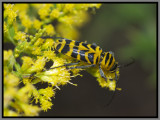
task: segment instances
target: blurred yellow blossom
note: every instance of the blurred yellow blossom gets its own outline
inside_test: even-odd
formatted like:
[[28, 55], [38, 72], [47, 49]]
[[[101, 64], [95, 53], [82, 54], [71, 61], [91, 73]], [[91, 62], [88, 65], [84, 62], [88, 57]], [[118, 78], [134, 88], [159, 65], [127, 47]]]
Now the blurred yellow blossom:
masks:
[[52, 87], [48, 87], [44, 89], [40, 89], [39, 92], [39, 94], [41, 94], [47, 99], [49, 99], [54, 96], [54, 92]]
[[60, 15], [60, 11], [57, 9], [53, 9], [50, 15], [51, 18], [58, 18]]
[[26, 39], [26, 33], [19, 31], [17, 33], [16, 31], [14, 38], [17, 40], [25, 41]]
[[44, 40], [45, 39], [39, 38], [35, 41], [34, 45], [37, 46], [39, 46], [43, 44]]
[[32, 73], [37, 71], [41, 71], [44, 67], [46, 62], [46, 59], [43, 57], [37, 57], [37, 59], [34, 63], [30, 68], [25, 71], [28, 73]]
[[[69, 83], [76, 86], [76, 84], [71, 83], [71, 78], [77, 76], [82, 69], [75, 69], [71, 70], [66, 68], [64, 65], [72, 62], [72, 59], [55, 53], [54, 46], [56, 37], [62, 37], [70, 39], [79, 39], [80, 34], [78, 29], [82, 26], [89, 21], [88, 8], [99, 8], [101, 4], [42, 4], [29, 4], [23, 3], [19, 4], [8, 4], [4, 3], [4, 20], [3, 18], [4, 27], [3, 25], [5, 35], [4, 39], [7, 40], [15, 45], [14, 50], [4, 50], [4, 62], [3, 66], [4, 78], [3, 82], [4, 88], [4, 116], [37, 116], [41, 110], [47, 111], [53, 107], [52, 99], [55, 95], [57, 89], [60, 89], [61, 86]], [[115, 90], [115, 84], [111, 82], [103, 82], [99, 76], [100, 76], [97, 72], [97, 76], [99, 80], [99, 84], [103, 84], [101, 86], [109, 87], [111, 90]], [[42, 83], [40, 84], [48, 83], [48, 87], [39, 89], [34, 86], [38, 83]], [[48, 68], [45, 67], [46, 63], [52, 60], [53, 64]], [[35, 100], [36, 104], [40, 103], [40, 106], [31, 104]], [[46, 39], [41, 36], [53, 36], [50, 38]], [[20, 64], [16, 58], [20, 58]], [[20, 83], [22, 83], [22, 87], [18, 87]], [[111, 77], [115, 77], [112, 74]], [[71, 72], [73, 73], [71, 77]]]
[[12, 22], [15, 21], [17, 16], [17, 12], [13, 10], [14, 6], [13, 4], [4, 4], [5, 11], [4, 12], [4, 18], [7, 17], [9, 18], [7, 19], [9, 24], [10, 24], [14, 23]]
[[54, 59], [56, 55], [54, 51], [48, 50], [50, 51], [44, 51], [44, 55], [47, 59], [51, 60], [55, 60]]
[[51, 39], [46, 39], [42, 46], [42, 49], [47, 49], [53, 47], [54, 43], [55, 42]]
[[4, 33], [8, 31], [7, 25], [5, 21], [4, 23], [4, 27], [3, 25]]
[[50, 6], [51, 8], [52, 4], [43, 4], [43, 6], [39, 9], [38, 14], [39, 14], [41, 19], [44, 19], [49, 15], [50, 11]]
[[75, 8], [75, 4], [66, 4], [65, 3], [64, 12], [68, 12], [69, 10], [69, 12], [74, 10]]
[[4, 50], [4, 61], [6, 61], [10, 59], [10, 58], [13, 54], [12, 50], [7, 50], [9, 51]]
[[24, 4], [26, 3], [22, 4], [20, 3], [18, 4], [14, 4], [15, 6], [13, 9], [16, 11], [20, 12], [23, 11], [27, 11], [29, 6], [29, 4]]
[[33, 23], [33, 27], [38, 30], [39, 29], [41, 28], [42, 22], [37, 19], [35, 19]]
[[25, 12], [21, 12], [19, 15], [23, 26], [26, 28], [27, 31], [29, 27], [30, 28], [33, 23], [32, 22], [28, 16], [27, 16]]
[[45, 26], [45, 27], [47, 35], [52, 36], [55, 34], [55, 30], [53, 26], [50, 24], [48, 25]]
[[24, 71], [30, 67], [32, 67], [30, 66], [34, 64], [34, 62], [31, 57], [25, 56], [24, 55], [21, 59], [23, 60], [23, 64], [22, 65], [21, 70]]
[[45, 97], [41, 97], [40, 100], [41, 106], [44, 111], [48, 111], [46, 110], [51, 109], [51, 107], [53, 104], [47, 100], [45, 99], [43, 98]]

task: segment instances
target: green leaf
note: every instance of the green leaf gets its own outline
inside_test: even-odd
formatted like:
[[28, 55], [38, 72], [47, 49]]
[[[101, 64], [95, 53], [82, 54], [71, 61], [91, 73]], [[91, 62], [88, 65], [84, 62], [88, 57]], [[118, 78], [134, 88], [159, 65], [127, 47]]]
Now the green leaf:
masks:
[[13, 39], [15, 34], [14, 27], [12, 25], [9, 29], [9, 34], [11, 38], [12, 39]]

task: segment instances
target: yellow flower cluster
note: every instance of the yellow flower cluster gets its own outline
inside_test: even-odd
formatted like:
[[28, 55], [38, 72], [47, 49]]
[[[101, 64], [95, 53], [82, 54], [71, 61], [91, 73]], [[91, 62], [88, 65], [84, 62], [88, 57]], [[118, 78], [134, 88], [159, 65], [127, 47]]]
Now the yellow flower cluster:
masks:
[[7, 22], [8, 24], [12, 24], [13, 22], [14, 20], [15, 22], [17, 15], [17, 13], [14, 9], [13, 11], [13, 6], [15, 5], [12, 4], [4, 4], [4, 10], [5, 8], [4, 15], [4, 19], [7, 18]]
[[20, 80], [15, 73], [12, 73], [8, 66], [8, 63], [10, 63], [12, 59], [13, 53], [10, 49], [9, 51], [4, 51], [4, 58], [3, 62], [4, 62], [3, 66], [4, 66], [3, 72], [4, 72], [3, 76], [4, 76], [3, 82], [4, 90], [4, 102], [3, 107], [4, 111], [3, 115], [6, 116], [37, 116], [39, 111], [42, 110], [39, 107], [34, 105], [30, 104], [30, 99], [27, 94], [33, 90], [32, 86], [33, 88], [32, 84], [29, 84], [19, 89], [19, 86]]
[[121, 90], [121, 88], [117, 88], [116, 83], [116, 77], [117, 77], [118, 80], [119, 77], [119, 70], [120, 69], [116, 70], [116, 74], [117, 76], [116, 75], [115, 77], [115, 72], [111, 73], [112, 72], [102, 71], [104, 72], [107, 79], [107, 81], [103, 78], [101, 77], [98, 66], [96, 67], [91, 69], [87, 69], [87, 71], [95, 77], [97, 77], [97, 81], [98, 81], [100, 86], [103, 88], [109, 88], [110, 91]]
[[[45, 39], [41, 36], [54, 36], [58, 37], [62, 37], [70, 39], [78, 39], [79, 35], [78, 28], [84, 25], [89, 19], [88, 9], [93, 7], [93, 10], [100, 8], [101, 4], [13, 4], [15, 5], [8, 4], [4, 4], [4, 27], [4, 41], [12, 42], [15, 46], [15, 50], [4, 51], [4, 112], [4, 116], [33, 116], [38, 115], [38, 113], [41, 109], [45, 111], [52, 108], [53, 104], [51, 98], [55, 96], [55, 91], [63, 85], [68, 84], [77, 85], [70, 82], [71, 77], [76, 77], [81, 69], [76, 69], [70, 70], [63, 66], [64, 64], [71, 63], [73, 59], [63, 55], [59, 54], [55, 54], [54, 47], [55, 41], [54, 37], [51, 39], [49, 38]], [[93, 76], [97, 77], [99, 84], [103, 87], [108, 88], [113, 91], [116, 89], [116, 80], [108, 80], [111, 78], [115, 78], [115, 74], [107, 73], [105, 74], [108, 79], [107, 83], [100, 75], [99, 69], [95, 67], [94, 72], [90, 72]], [[38, 89], [34, 86], [38, 83], [49, 83], [47, 88]], [[53, 61], [53, 65], [47, 69], [45, 66], [48, 61]], [[35, 101], [36, 104], [40, 102], [40, 107], [30, 104], [30, 101]], [[16, 58], [20, 58], [22, 64], [19, 64], [16, 60]], [[23, 83], [23, 87], [18, 88], [19, 83]], [[119, 76], [119, 71], [117, 71], [117, 75]], [[72, 70], [72, 76], [70, 75]], [[11, 107], [14, 110], [10, 110]], [[64, 67], [57, 67], [62, 66]]]
[[[15, 20], [16, 20], [17, 15], [18, 16], [21, 22], [22, 27], [24, 27], [26, 33], [28, 30], [33, 28], [37, 30], [45, 26], [47, 29], [46, 31], [48, 35], [52, 36], [53, 35], [56, 33], [58, 33], [57, 35], [71, 39], [78, 39], [79, 35], [79, 33], [77, 30], [78, 27], [80, 27], [86, 23], [89, 19], [89, 17], [87, 13], [88, 8], [100, 8], [101, 4], [17, 4], [13, 5], [9, 4], [4, 4], [5, 11], [3, 12], [5, 13], [4, 16], [7, 17], [8, 15], [8, 20], [10, 20], [10, 24]], [[54, 26], [50, 24], [51, 25], [45, 25], [54, 22], [56, 22], [57, 20], [57, 24]], [[36, 14], [38, 14], [41, 20], [37, 19], [39, 18], [34, 17], [38, 15]], [[30, 13], [32, 16], [29, 16], [28, 13]], [[34, 12], [35, 14], [35, 16], [32, 15]]]

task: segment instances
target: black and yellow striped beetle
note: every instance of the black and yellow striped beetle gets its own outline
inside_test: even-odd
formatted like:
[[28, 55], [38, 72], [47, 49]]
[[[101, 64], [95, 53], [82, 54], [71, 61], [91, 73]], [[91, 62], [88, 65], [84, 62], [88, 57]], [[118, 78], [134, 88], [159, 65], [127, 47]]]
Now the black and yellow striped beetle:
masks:
[[[117, 82], [117, 76], [116, 71], [118, 67], [119, 67], [117, 62], [115, 60], [113, 52], [103, 52], [101, 48], [94, 43], [95, 44], [88, 44], [84, 42], [81, 42], [67, 39], [63, 38], [58, 40], [57, 40], [54, 47], [58, 52], [68, 56], [70, 56], [80, 61], [84, 61], [84, 62], [88, 63], [88, 65], [82, 66], [70, 67], [70, 69], [79, 68], [85, 68], [94, 67], [98, 65], [99, 66], [99, 70], [101, 77], [107, 80], [106, 75], [105, 77], [104, 71], [108, 71], [113, 73], [114, 71], [115, 75], [115, 79]], [[80, 62], [75, 62], [77, 63], [70, 63], [65, 65], [65, 66], [69, 66], [78, 64]]]

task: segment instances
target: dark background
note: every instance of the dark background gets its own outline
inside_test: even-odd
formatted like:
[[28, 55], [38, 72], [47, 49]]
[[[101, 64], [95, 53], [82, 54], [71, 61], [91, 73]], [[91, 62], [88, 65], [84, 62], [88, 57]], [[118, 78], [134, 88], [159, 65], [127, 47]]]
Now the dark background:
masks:
[[116, 91], [115, 96], [109, 106], [105, 106], [112, 98], [113, 93], [104, 88], [101, 88], [95, 78], [85, 71], [81, 72], [83, 75], [83, 77], [79, 77], [73, 78], [71, 82], [78, 84], [78, 87], [68, 84], [59, 88], [62, 90], [57, 90], [55, 98], [53, 101], [54, 107], [46, 112], [41, 112], [39, 116], [52, 116], [56, 117], [71, 116], [69, 117], [79, 116], [83, 117], [90, 116], [88, 117], [97, 116], [107, 117], [109, 116], [114, 117], [118, 116], [129, 117], [155, 117], [157, 114], [157, 103], [156, 92], [157, 88], [156, 61], [156, 14], [156, 4], [149, 3], [137, 4], [113, 4], [107, 3], [102, 5], [100, 9], [96, 10], [96, 14], [91, 16], [91, 21], [86, 24], [81, 30], [81, 34], [80, 41], [86, 41], [89, 43], [95, 43], [102, 47], [103, 51], [113, 51], [115, 55], [116, 60], [121, 64], [127, 63], [132, 60], [129, 58], [132, 57], [135, 59], [135, 63], [125, 68], [120, 69], [120, 78], [118, 83], [118, 87], [122, 88], [122, 91]]

